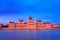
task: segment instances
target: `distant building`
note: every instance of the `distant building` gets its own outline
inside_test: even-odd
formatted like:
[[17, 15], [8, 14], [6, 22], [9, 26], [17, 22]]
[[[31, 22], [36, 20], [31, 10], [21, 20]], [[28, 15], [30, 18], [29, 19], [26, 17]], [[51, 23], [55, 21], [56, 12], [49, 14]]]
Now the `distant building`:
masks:
[[60, 24], [53, 24], [52, 27], [55, 28], [60, 28]]
[[4, 24], [0, 24], [0, 29], [2, 29], [3, 25]]

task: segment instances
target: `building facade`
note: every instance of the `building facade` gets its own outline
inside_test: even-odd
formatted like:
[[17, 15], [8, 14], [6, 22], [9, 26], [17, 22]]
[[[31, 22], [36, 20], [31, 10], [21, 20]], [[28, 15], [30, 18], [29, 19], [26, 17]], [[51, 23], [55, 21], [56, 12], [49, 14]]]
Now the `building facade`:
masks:
[[0, 24], [0, 29], [2, 29], [3, 24]]
[[[39, 29], [37, 30], [45, 29], [49, 29], [56, 28], [60, 28], [60, 24], [52, 24], [49, 22], [43, 23], [42, 20], [37, 20], [37, 21], [32, 19], [32, 17], [30, 16], [27, 21], [27, 22], [22, 21], [24, 20], [19, 20], [16, 24], [14, 21], [10, 21], [8, 25], [8, 29], [11, 30], [18, 30], [16, 29], [20, 30], [24, 30], [22, 29], [29, 30], [34, 30]], [[0, 24], [0, 30], [2, 28], [2, 24]]]

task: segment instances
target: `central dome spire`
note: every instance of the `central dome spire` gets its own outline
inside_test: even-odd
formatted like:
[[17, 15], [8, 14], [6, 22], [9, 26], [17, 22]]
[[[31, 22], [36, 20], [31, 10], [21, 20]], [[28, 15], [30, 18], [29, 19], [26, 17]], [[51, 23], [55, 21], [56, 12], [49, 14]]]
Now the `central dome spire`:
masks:
[[32, 17], [30, 15], [29, 20], [32, 20]]

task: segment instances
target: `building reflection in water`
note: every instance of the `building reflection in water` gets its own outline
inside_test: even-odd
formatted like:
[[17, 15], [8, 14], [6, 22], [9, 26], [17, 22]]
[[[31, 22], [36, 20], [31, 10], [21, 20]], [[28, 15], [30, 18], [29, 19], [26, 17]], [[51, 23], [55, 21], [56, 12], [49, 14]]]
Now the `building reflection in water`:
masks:
[[[11, 40], [26, 40], [24, 39], [28, 40], [32, 40], [35, 36], [36, 39], [36, 29], [35, 31], [33, 30], [28, 30], [30, 31], [26, 30], [25, 31], [23, 30], [17, 30], [19, 31], [15, 30], [13, 31], [9, 31], [8, 34], [8, 39]], [[13, 34], [13, 32], [14, 32], [14, 33]], [[33, 34], [35, 35], [32, 35]]]
[[28, 30], [30, 31], [26, 30], [12, 30], [14, 31], [10, 30], [12, 31], [6, 30], [1, 30], [0, 33], [0, 40], [59, 40], [60, 38], [59, 39], [60, 35], [60, 30]]

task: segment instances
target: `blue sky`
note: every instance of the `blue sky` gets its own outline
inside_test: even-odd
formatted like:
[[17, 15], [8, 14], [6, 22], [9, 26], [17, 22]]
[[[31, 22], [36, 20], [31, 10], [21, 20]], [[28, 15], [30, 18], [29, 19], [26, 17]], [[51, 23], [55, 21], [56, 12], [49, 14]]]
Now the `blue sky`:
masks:
[[6, 24], [7, 23], [11, 20], [16, 21], [14, 22], [18, 22], [19, 19], [24, 19], [22, 20], [27, 21], [27, 18], [31, 15], [33, 19], [34, 19], [34, 18], [38, 20], [42, 20], [44, 22], [48, 21], [52, 23], [60, 23], [60, 0], [0, 0], [0, 23]]

